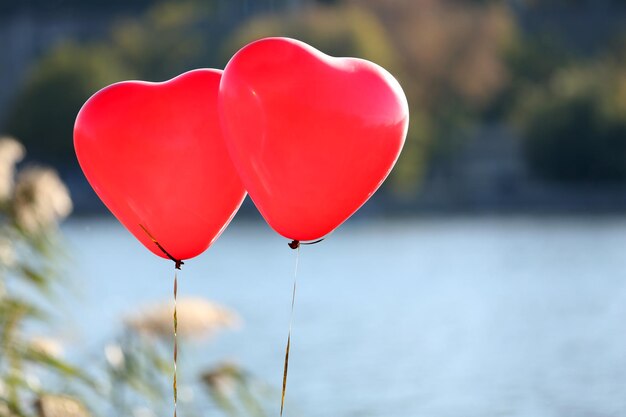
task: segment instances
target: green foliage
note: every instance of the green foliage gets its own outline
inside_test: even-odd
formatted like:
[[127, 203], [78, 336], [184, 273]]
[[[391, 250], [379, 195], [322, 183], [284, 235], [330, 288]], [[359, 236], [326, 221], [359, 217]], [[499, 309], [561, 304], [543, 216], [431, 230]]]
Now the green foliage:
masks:
[[547, 85], [539, 85], [529, 90], [517, 110], [516, 117], [525, 135], [525, 150], [527, 159], [533, 171], [539, 176], [546, 179], [569, 182], [610, 182], [626, 180], [626, 73], [623, 68], [609, 61], [582, 67], [565, 68], [555, 73]]
[[564, 68], [576, 65], [582, 60], [554, 38], [542, 33], [530, 35], [517, 32], [504, 50], [503, 57], [509, 72], [509, 79], [505, 86], [496, 96], [484, 113], [485, 121], [506, 121], [515, 110], [521, 100], [523, 100], [529, 90], [548, 83], [555, 72]]
[[44, 156], [52, 161], [67, 160], [73, 154], [72, 137], [74, 119], [83, 103], [97, 90], [111, 83], [126, 78], [131, 74], [109, 49], [98, 46], [88, 48], [72, 43], [66, 43], [55, 48], [35, 66], [13, 108], [8, 123], [8, 132], [22, 138], [35, 156]]
[[167, 2], [156, 5], [147, 11], [144, 16], [139, 19], [126, 19], [115, 24], [111, 30], [110, 41], [103, 42], [101, 46], [116, 56], [118, 61], [131, 68], [136, 77], [150, 81], [164, 81], [190, 69], [203, 66], [209, 45], [203, 37], [203, 25], [210, 15], [210, 7], [206, 4], [187, 1]]
[[430, 148], [433, 135], [433, 128], [431, 120], [427, 117], [425, 113], [421, 112], [413, 106], [410, 115], [410, 125], [406, 140], [403, 149], [393, 170], [388, 185], [393, 192], [404, 197], [410, 197], [415, 191], [416, 186], [419, 186], [426, 170], [428, 162], [428, 157], [432, 150]]
[[519, 35], [506, 51], [506, 56], [507, 64], [511, 72], [514, 82], [525, 83], [541, 83], [547, 81], [555, 71], [571, 65], [576, 61], [576, 57], [563, 45], [557, 40], [551, 37], [538, 34], [533, 36], [525, 35]]

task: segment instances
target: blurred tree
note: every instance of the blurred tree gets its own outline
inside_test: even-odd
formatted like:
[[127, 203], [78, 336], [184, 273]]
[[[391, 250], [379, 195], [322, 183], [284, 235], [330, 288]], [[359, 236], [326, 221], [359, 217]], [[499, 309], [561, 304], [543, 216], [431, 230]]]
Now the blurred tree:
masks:
[[536, 86], [548, 83], [553, 74], [557, 71], [580, 62], [582, 58], [569, 49], [558, 40], [541, 32], [533, 34], [518, 33], [508, 45], [504, 53], [504, 59], [509, 75], [509, 81], [499, 92], [484, 112], [485, 120], [490, 121], [506, 120], [515, 108], [519, 99], [524, 96], [527, 90]]
[[447, 107], [460, 107], [469, 112], [474, 113], [483, 109], [508, 80], [508, 73], [503, 53], [512, 41], [516, 33], [515, 22], [508, 8], [498, 4], [475, 4], [471, 2], [437, 1], [426, 1], [416, 2], [408, 0], [389, 2], [382, 0], [366, 0], [366, 4], [378, 14], [391, 36], [405, 67], [405, 72], [411, 76], [405, 81], [411, 84], [410, 89], [416, 99], [430, 114], [439, 113]]
[[67, 161], [73, 154], [72, 136], [74, 119], [80, 108], [89, 96], [106, 85], [129, 77], [132, 72], [124, 66], [110, 48], [99, 45], [82, 46], [74, 43], [65, 43], [54, 49], [40, 61], [27, 78], [27, 82], [18, 97], [9, 116], [7, 130], [17, 136], [21, 137], [36, 157], [44, 158], [49, 162]]
[[626, 72], [624, 67], [608, 60], [584, 66], [575, 66], [559, 70], [551, 78], [547, 85], [540, 84], [528, 90], [516, 109], [516, 119], [525, 134], [525, 154], [533, 173], [544, 179], [569, 182], [610, 182], [626, 180]]
[[111, 31], [111, 41], [103, 44], [123, 62], [133, 70], [137, 77], [150, 81], [164, 81], [193, 68], [202, 67], [209, 53], [208, 48], [210, 44], [204, 37], [203, 30], [212, 9], [211, 2], [206, 3], [190, 1], [160, 3], [149, 9], [143, 17], [139, 19], [128, 18], [115, 24]]
[[[510, 77], [505, 58], [505, 52], [516, 38], [517, 32], [515, 19], [508, 8], [500, 2], [438, 1], [386, 0], [350, 0], [350, 4], [363, 4], [377, 15], [387, 31], [399, 60], [398, 77], [408, 97], [414, 119], [426, 124], [423, 132], [410, 132], [410, 140], [420, 144], [419, 150], [428, 161], [439, 163], [447, 158], [455, 150], [460, 131], [474, 123], [485, 114], [509, 83]], [[402, 158], [400, 164], [411, 163]], [[405, 170], [401, 164], [399, 171]]]

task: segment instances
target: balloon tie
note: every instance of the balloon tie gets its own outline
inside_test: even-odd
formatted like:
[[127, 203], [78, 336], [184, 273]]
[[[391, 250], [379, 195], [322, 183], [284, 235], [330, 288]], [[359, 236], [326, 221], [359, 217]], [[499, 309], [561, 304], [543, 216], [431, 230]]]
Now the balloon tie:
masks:
[[163, 247], [142, 224], [139, 224], [139, 225], [152, 241], [168, 258], [174, 262], [175, 262], [175, 269], [181, 270], [181, 266], [185, 263], [181, 260], [174, 258], [170, 253], [166, 251]]
[[177, 417], [177, 358], [178, 354], [177, 331], [178, 326], [177, 313], [177, 274], [175, 270], [173, 293], [174, 297], [173, 327], [173, 388], [174, 410], [174, 417]]
[[297, 277], [299, 258], [300, 253], [299, 246], [299, 241], [293, 241], [297, 242], [296, 247], [292, 247], [292, 249], [297, 249], [294, 272], [294, 278], [292, 294], [291, 307], [289, 326], [288, 337], [285, 354], [283, 375], [282, 390], [281, 401], [280, 416], [282, 417], [284, 408], [284, 404], [286, 389], [288, 370], [289, 357], [290, 349], [290, 342], [292, 330], [292, 326], [294, 313], [294, 309], [297, 285]]
[[311, 245], [319, 243], [323, 241], [325, 239], [323, 238], [318, 240], [309, 242], [302, 242], [298, 240], [293, 240], [287, 244], [292, 249], [297, 249], [301, 246], [299, 245]]

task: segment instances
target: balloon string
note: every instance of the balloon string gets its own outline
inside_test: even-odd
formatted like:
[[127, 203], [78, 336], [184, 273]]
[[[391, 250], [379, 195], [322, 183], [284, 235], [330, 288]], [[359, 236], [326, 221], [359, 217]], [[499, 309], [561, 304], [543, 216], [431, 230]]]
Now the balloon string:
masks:
[[288, 337], [285, 354], [284, 365], [282, 388], [281, 403], [280, 416], [282, 417], [284, 408], [284, 404], [286, 389], [288, 370], [289, 357], [290, 349], [290, 341], [291, 337], [296, 293], [297, 285], [297, 277], [299, 258], [300, 252], [299, 245], [294, 249], [297, 249], [294, 272], [294, 278], [292, 294], [291, 307], [289, 326]]
[[[174, 417], [177, 417], [177, 360], [178, 352], [177, 331], [178, 327], [177, 312], [177, 272], [175, 271], [174, 279], [173, 292], [174, 309], [173, 314], [173, 385]], [[181, 267], [184, 263], [183, 261], [175, 258], [168, 252], [161, 245], [147, 229], [142, 224], [138, 224], [142, 229], [161, 251], [170, 259], [175, 262], [175, 269], [181, 271]]]
[[175, 258], [161, 246], [161, 245], [146, 228], [141, 224], [139, 224], [139, 225], [157, 247], [171, 260], [175, 262], [175, 268], [179, 270], [181, 269], [181, 265], [185, 264], [184, 263], [183, 261]]
[[178, 354], [177, 331], [178, 326], [177, 315], [177, 274], [175, 270], [173, 293], [174, 297], [173, 327], [174, 344], [173, 351], [173, 387], [174, 409], [174, 417], [177, 417], [177, 358]]

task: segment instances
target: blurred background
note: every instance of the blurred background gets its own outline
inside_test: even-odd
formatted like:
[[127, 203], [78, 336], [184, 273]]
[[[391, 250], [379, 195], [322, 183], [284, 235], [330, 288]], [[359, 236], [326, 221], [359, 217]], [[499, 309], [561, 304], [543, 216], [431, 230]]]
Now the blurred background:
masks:
[[[77, 111], [89, 96], [110, 83], [130, 79], [164, 81], [192, 68], [223, 68], [232, 54], [249, 41], [268, 36], [296, 37], [331, 55], [363, 57], [382, 65], [398, 78], [409, 100], [411, 119], [407, 142], [391, 177], [367, 204], [324, 243], [302, 249], [286, 415], [314, 416], [619, 416], [626, 415], [626, 214], [626, 3], [618, 0], [205, 0], [160, 1], [0, 0], [0, 164], [1, 236], [0, 337], [0, 415], [109, 415], [152, 416], [170, 412], [170, 323], [171, 265], [149, 254], [109, 214], [84, 179], [73, 153], [72, 130]], [[232, 224], [208, 253], [184, 266], [180, 287], [189, 324], [181, 352], [181, 406], [187, 415], [270, 415], [278, 411], [294, 258], [285, 241], [268, 229], [248, 199]]]

